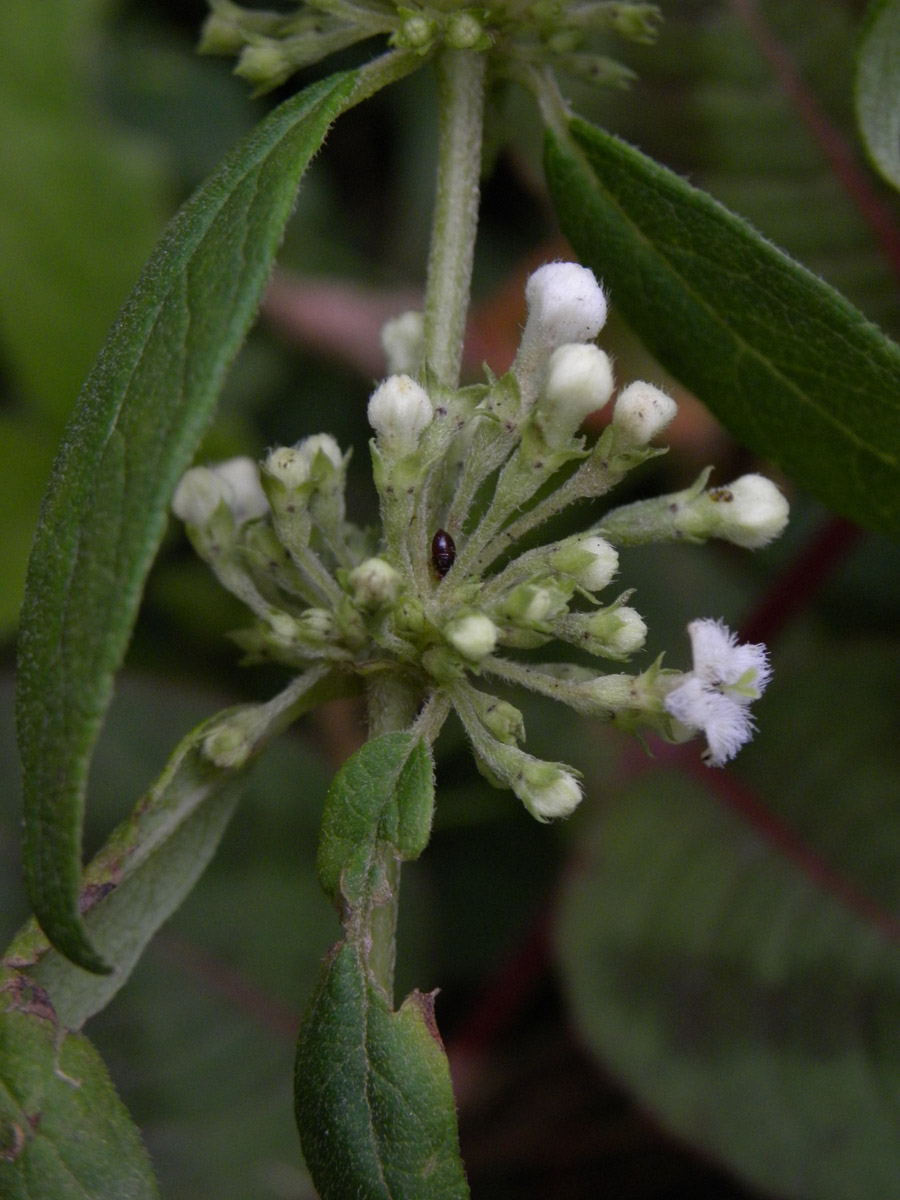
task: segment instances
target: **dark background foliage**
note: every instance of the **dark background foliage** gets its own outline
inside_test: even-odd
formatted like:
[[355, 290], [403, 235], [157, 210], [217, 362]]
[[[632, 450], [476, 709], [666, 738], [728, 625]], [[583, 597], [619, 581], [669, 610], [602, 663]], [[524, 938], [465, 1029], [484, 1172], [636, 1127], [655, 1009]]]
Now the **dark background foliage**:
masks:
[[[0, 517], [0, 934], [6, 940], [27, 913], [19, 881], [19, 793], [11, 714], [15, 623], [27, 550], [53, 453], [85, 372], [166, 218], [275, 99], [251, 101], [227, 63], [193, 55], [204, 3], [45, 1], [0, 11], [0, 451], [6, 498]], [[404, 871], [398, 992], [441, 986], [437, 1012], [457, 1082], [463, 1151], [475, 1196], [760, 1196], [667, 1136], [653, 1114], [674, 1125], [666, 1103], [637, 1106], [584, 1046], [597, 1043], [590, 989], [571, 967], [572, 943], [610, 887], [583, 891], [583, 880], [632, 836], [629, 812], [656, 819], [640, 797], [647, 760], [627, 741], [535, 702], [526, 708], [530, 750], [575, 763], [586, 775], [589, 800], [565, 827], [543, 828], [476, 776], [458, 728], [440, 740], [438, 821], [428, 854]], [[318, 817], [330, 774], [363, 737], [361, 710], [337, 701], [309, 719], [262, 763], [210, 872], [152, 946], [119, 999], [88, 1028], [148, 1143], [167, 1197], [310, 1197], [290, 1112], [292, 1042], [318, 959], [339, 931], [312, 871]], [[678, 791], [695, 756], [672, 760], [658, 790], [679, 811], [709, 801], [830, 901], [860, 867], [841, 853], [841, 799], [862, 796], [884, 830], [883, 861], [862, 869], [870, 904], [848, 937], [880, 931], [897, 908], [895, 839], [884, 815], [896, 790], [896, 675], [900, 558], [896, 544], [840, 522], [783, 480], [795, 517], [781, 544], [752, 556], [720, 545], [623, 554], [622, 575], [652, 630], [645, 661], [666, 647], [672, 664], [687, 665], [683, 628], [692, 615], [717, 615], [772, 645], [776, 682], [759, 711], [760, 735], [735, 769], [741, 797], [694, 782], [688, 801]], [[851, 123], [851, 45], [862, 4], [846, 2], [765, 4], [695, 2], [663, 5], [668, 18], [659, 46], [624, 51], [641, 78], [629, 92], [596, 96], [569, 89], [578, 110], [710, 191], [840, 289], [894, 337], [900, 327], [897, 205], [864, 168]], [[231, 376], [200, 460], [261, 450], [326, 429], [355, 450], [350, 505], [364, 523], [375, 498], [367, 478], [366, 396], [381, 371], [376, 328], [421, 288], [434, 164], [432, 89], [423, 73], [340, 120], [304, 186], [282, 250], [279, 280]], [[172, 527], [158, 562], [91, 778], [85, 849], [93, 851], [160, 770], [174, 742], [198, 720], [239, 698], [268, 696], [280, 683], [274, 672], [236, 669], [234, 648], [222, 637], [241, 617]], [[565, 253], [542, 182], [537, 121], [521, 95], [497, 97], [504, 138], [485, 186], [469, 373], [508, 366], [521, 316], [521, 285], [530, 266]], [[658, 367], [615, 313], [603, 343], [615, 352], [618, 376], [667, 382], [683, 402], [670, 454], [629, 487], [656, 490], [683, 486], [710, 460], [720, 482], [757, 465]], [[623, 909], [642, 862], [677, 908], [680, 883], [666, 867], [665, 847], [682, 833], [652, 825], [646, 859], [616, 858]], [[555, 917], [563, 892], [562, 975], [554, 967]], [[697, 886], [715, 890], [716, 864]], [[871, 845], [850, 831], [844, 846]]]

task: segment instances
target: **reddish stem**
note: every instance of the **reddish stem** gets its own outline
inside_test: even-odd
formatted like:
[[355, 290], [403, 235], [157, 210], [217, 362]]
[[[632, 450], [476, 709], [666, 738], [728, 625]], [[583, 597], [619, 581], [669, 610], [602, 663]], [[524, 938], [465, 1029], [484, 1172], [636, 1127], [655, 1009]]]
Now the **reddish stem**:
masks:
[[877, 239], [888, 263], [896, 276], [900, 280], [900, 233], [892, 210], [881, 198], [867, 176], [850, 141], [835, 127], [823, 110], [816, 97], [801, 77], [789, 53], [760, 13], [754, 0], [731, 0], [732, 8], [747, 28], [773, 71], [780, 87], [825, 155], [837, 179]]

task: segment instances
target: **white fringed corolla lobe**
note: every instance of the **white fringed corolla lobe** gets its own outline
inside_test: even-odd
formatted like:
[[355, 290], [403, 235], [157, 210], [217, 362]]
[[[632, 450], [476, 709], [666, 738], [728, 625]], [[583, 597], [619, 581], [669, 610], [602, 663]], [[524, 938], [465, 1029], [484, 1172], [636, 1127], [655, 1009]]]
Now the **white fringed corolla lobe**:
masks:
[[682, 724], [705, 733], [708, 749], [703, 758], [709, 765], [722, 766], [751, 738], [755, 726], [749, 705], [762, 694], [771, 676], [767, 650], [762, 644], [741, 644], [723, 622], [710, 619], [699, 619], [690, 623], [688, 630], [692, 642], [693, 670], [664, 698], [665, 709]]

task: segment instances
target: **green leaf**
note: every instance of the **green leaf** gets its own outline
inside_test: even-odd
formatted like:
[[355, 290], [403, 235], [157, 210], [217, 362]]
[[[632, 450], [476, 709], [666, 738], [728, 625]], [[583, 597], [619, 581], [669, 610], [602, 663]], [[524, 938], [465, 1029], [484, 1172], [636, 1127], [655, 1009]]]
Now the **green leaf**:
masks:
[[409, 733], [392, 733], [369, 741], [345, 763], [331, 783], [323, 816], [316, 867], [322, 888], [339, 907], [342, 897], [351, 909], [358, 908], [371, 896], [382, 860], [381, 848], [386, 844], [404, 860], [413, 860], [423, 852], [430, 834], [434, 803], [433, 771], [429, 751], [421, 739], [414, 741]]
[[114, 968], [101, 976], [74, 965], [65, 955], [51, 948], [33, 919], [24, 927], [4, 955], [4, 964], [24, 971], [47, 992], [62, 1024], [74, 1030], [105, 1006], [126, 981], [149, 940], [182, 902], [211, 859], [237, 803], [248, 768], [264, 746], [309, 708], [356, 685], [352, 679], [328, 676], [320, 667], [295, 680], [269, 703], [234, 707], [204, 722], [181, 742], [158, 781], [138, 804], [133, 815], [116, 830], [86, 870], [79, 905], [90, 941]]
[[577, 119], [570, 124], [571, 141], [548, 134], [545, 169], [563, 229], [581, 258], [610, 286], [612, 299], [663, 364], [699, 396], [744, 444], [775, 462], [830, 507], [878, 530], [900, 533], [900, 350], [841, 296], [790, 259], [705, 194], [619, 140]]
[[469, 1194], [457, 1146], [456, 1116], [446, 1055], [434, 1021], [433, 998], [414, 991], [397, 1012], [392, 1012], [383, 993], [369, 981], [357, 946], [344, 941], [326, 962], [324, 973], [301, 1027], [295, 1071], [296, 1114], [305, 1159], [322, 1200], [344, 1200], [351, 1196], [365, 1196], [367, 1200], [461, 1200]]
[[900, 0], [872, 0], [867, 12], [858, 47], [855, 99], [858, 124], [871, 160], [887, 181], [900, 190]]
[[173, 220], [114, 328], [86, 385], [54, 471], [29, 567], [20, 638], [18, 714], [26, 809], [26, 875], [36, 915], [55, 944], [77, 963], [95, 972], [106, 967], [87, 939], [77, 911], [80, 863], [80, 831], [87, 763], [136, 612], [142, 585], [165, 527], [167, 501], [208, 423], [224, 374], [250, 324], [294, 199], [298, 180], [334, 118], [348, 105], [356, 77], [350, 72], [318, 83], [276, 109]]
[[148, 1157], [136, 1129], [115, 1091], [99, 1056], [85, 1036], [66, 1032], [60, 1025], [42, 990], [13, 970], [0, 972], [0, 1194], [7, 1200], [151, 1200], [159, 1196]]
[[900, 950], [897, 918], [900, 836], [895, 787], [900, 765], [895, 723], [900, 701], [894, 642], [838, 648], [805, 643], [793, 662], [784, 662], [760, 712], [761, 732], [737, 762], [764, 791], [748, 794], [709, 772], [709, 791], [695, 780], [654, 771], [608, 807], [579, 858], [561, 908], [557, 943], [574, 1015], [585, 1040], [667, 1128], [723, 1161], [763, 1193], [812, 1200], [877, 1200], [892, 1193], [900, 1170]]

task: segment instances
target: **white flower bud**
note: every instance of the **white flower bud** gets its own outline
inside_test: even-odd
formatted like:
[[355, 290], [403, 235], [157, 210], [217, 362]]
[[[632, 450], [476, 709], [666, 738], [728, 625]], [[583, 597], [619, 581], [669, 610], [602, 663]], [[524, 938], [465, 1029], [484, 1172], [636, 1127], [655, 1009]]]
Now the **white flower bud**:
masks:
[[348, 578], [352, 591], [354, 603], [359, 607], [368, 611], [374, 611], [394, 603], [398, 597], [402, 583], [402, 577], [388, 562], [378, 557], [372, 557], [363, 562], [351, 571]]
[[270, 451], [263, 465], [264, 472], [272, 478], [277, 480], [289, 491], [293, 491], [308, 482], [310, 471], [309, 458], [296, 447], [278, 447]]
[[618, 570], [619, 556], [614, 547], [603, 538], [595, 535], [573, 537], [562, 542], [550, 558], [550, 563], [553, 568], [574, 578], [580, 586], [591, 592], [601, 591], [611, 582]]
[[248, 457], [236, 457], [217, 464], [212, 471], [224, 482], [226, 490], [226, 500], [238, 525], [263, 516], [269, 511], [269, 503], [260, 483], [258, 464]]
[[643, 647], [647, 633], [647, 626], [638, 612], [629, 606], [615, 604], [588, 614], [577, 613], [565, 615], [556, 622], [555, 631], [557, 635], [592, 654], [617, 659], [626, 658]]
[[514, 790], [531, 814], [541, 821], [569, 816], [583, 799], [581, 786], [573, 774], [553, 764], [533, 760], [525, 766], [521, 778], [513, 783]]
[[226, 503], [237, 525], [264, 515], [270, 507], [260, 484], [257, 466], [251, 459], [242, 456], [222, 462], [211, 468], [200, 467], [192, 468], [183, 476], [174, 493], [171, 506], [174, 513], [187, 524], [199, 528], [208, 524], [220, 503]]
[[614, 611], [614, 615], [618, 622], [617, 627], [612, 630], [608, 636], [608, 645], [610, 652], [618, 655], [627, 656], [636, 652], [644, 646], [647, 634], [647, 627], [645, 621], [636, 610], [628, 606], [619, 606]]
[[498, 637], [498, 630], [495, 624], [486, 616], [480, 613], [470, 613], [451, 620], [443, 631], [448, 642], [463, 656], [473, 662], [479, 661], [494, 651]]
[[420, 435], [432, 420], [433, 412], [431, 401], [425, 389], [409, 376], [401, 374], [390, 376], [375, 389], [368, 403], [368, 420], [376, 433], [380, 447], [398, 456], [404, 456], [415, 450]]
[[336, 468], [341, 468], [343, 464], [343, 456], [339, 444], [332, 435], [325, 433], [310, 436], [297, 443], [295, 448], [298, 454], [307, 462], [309, 470], [318, 453], [322, 452]]
[[187, 471], [181, 479], [176, 489], [171, 502], [172, 511], [187, 525], [201, 528], [208, 524], [220, 503], [225, 500], [225, 485], [210, 469], [203, 467], [196, 467]]
[[635, 381], [627, 386], [618, 396], [613, 410], [613, 425], [622, 437], [631, 445], [644, 446], [654, 439], [673, 419], [677, 411], [677, 403], [664, 392], [647, 382]]
[[547, 378], [538, 406], [545, 435], [551, 445], [562, 445], [575, 434], [587, 416], [603, 407], [611, 397], [614, 387], [612, 366], [607, 355], [593, 344], [566, 344], [555, 350], [549, 360]]
[[417, 311], [408, 311], [387, 321], [381, 331], [380, 339], [386, 358], [389, 375], [404, 373], [412, 375], [417, 372], [422, 364], [424, 356], [424, 313]]
[[523, 345], [533, 340], [542, 344], [548, 353], [560, 346], [570, 343], [593, 341], [604, 324], [607, 314], [606, 297], [590, 269], [570, 261], [545, 264], [530, 276], [525, 289], [528, 308], [528, 315], [523, 336]]
[[747, 474], [725, 487], [710, 489], [706, 495], [714, 507], [711, 511], [715, 517], [711, 532], [745, 548], [759, 548], [765, 546], [782, 533], [788, 521], [789, 503], [772, 481], [758, 474]]
[[566, 611], [573, 588], [561, 586], [553, 581], [546, 585], [527, 583], [512, 588], [502, 599], [499, 609], [503, 616], [518, 624], [529, 625], [542, 623]]

